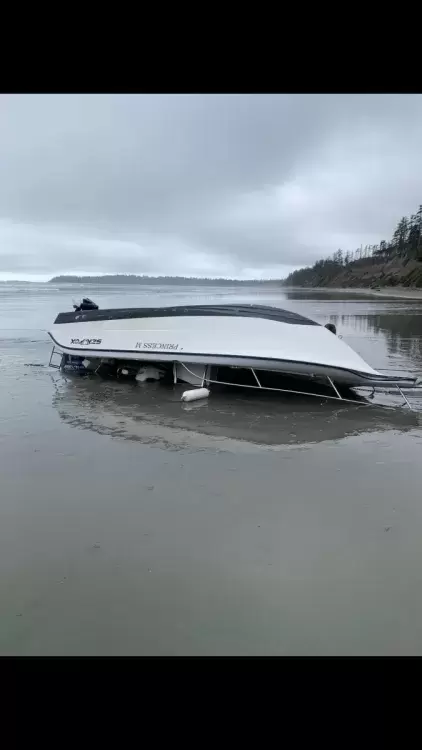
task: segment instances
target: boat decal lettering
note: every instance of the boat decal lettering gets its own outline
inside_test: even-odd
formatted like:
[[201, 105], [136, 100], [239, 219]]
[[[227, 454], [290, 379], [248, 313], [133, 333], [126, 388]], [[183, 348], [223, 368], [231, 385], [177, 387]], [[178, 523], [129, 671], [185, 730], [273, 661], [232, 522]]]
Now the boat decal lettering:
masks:
[[137, 342], [134, 349], [144, 349], [165, 350], [174, 351], [179, 349], [179, 344], [168, 343], [154, 342]]
[[93, 338], [91, 339], [87, 338], [83, 339], [76, 338], [72, 338], [71, 340], [71, 344], [76, 344], [81, 346], [98, 345], [102, 343], [102, 339]]

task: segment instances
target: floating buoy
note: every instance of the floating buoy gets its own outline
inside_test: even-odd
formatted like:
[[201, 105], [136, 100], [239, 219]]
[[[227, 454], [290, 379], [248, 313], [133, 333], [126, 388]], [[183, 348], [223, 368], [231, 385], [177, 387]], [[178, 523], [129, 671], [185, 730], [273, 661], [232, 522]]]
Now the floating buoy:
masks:
[[186, 402], [191, 401], [207, 398], [210, 394], [209, 389], [205, 388], [199, 388], [186, 391], [182, 394], [181, 400]]

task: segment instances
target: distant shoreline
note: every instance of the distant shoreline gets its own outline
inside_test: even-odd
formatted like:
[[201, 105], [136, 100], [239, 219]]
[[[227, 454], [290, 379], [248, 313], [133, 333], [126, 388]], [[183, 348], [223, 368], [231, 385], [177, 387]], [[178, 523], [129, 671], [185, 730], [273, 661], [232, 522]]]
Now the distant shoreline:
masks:
[[249, 279], [245, 280], [221, 278], [204, 278], [190, 277], [168, 276], [151, 276], [119, 275], [85, 276], [68, 276], [66, 275], [53, 277], [47, 283], [70, 283], [84, 284], [91, 283], [105, 285], [109, 284], [131, 285], [150, 285], [205, 286], [274, 286], [281, 287], [281, 280], [276, 279], [270, 280]]
[[[401, 287], [397, 286], [390, 289], [384, 288], [380, 290], [368, 289], [361, 289], [360, 292], [371, 296], [404, 299], [422, 300], [422, 289], [414, 289], [406, 287]], [[346, 291], [352, 291], [351, 289]]]
[[391, 288], [382, 288], [378, 290], [366, 287], [332, 287], [328, 286], [324, 287], [290, 286], [283, 289], [291, 289], [302, 290], [308, 292], [315, 292], [316, 295], [319, 292], [340, 292], [355, 295], [363, 295], [371, 297], [422, 300], [422, 289], [416, 289], [398, 286]]

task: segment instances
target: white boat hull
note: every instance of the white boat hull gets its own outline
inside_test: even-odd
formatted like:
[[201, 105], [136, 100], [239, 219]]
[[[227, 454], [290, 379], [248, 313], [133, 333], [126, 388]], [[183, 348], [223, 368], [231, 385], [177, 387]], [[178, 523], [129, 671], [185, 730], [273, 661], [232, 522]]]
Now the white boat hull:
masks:
[[107, 318], [90, 320], [90, 314], [61, 314], [49, 332], [56, 347], [65, 353], [88, 358], [110, 358], [143, 362], [183, 362], [187, 364], [225, 366], [275, 371], [288, 374], [324, 376], [343, 384], [351, 386], [395, 384], [405, 387], [416, 382], [411, 378], [389, 378], [376, 371], [344, 342], [324, 327], [309, 321], [309, 325], [241, 314], [195, 314], [165, 314], [163, 309], [157, 317], [150, 313], [146, 316], [113, 318], [111, 310], [100, 313]]

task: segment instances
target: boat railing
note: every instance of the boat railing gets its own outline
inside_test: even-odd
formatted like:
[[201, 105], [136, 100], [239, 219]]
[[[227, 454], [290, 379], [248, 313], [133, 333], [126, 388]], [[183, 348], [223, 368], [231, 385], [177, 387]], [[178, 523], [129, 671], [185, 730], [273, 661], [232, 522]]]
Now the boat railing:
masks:
[[[369, 406], [381, 406], [370, 401], [359, 402], [354, 399], [350, 399], [343, 397], [329, 375], [325, 376], [328, 384], [335, 395], [316, 393], [308, 391], [270, 387], [262, 385], [254, 368], [243, 368], [251, 370], [257, 385], [235, 383], [218, 380], [214, 380], [204, 376], [202, 378], [191, 371], [189, 367], [183, 362], [177, 363], [182, 366], [192, 376], [198, 378], [198, 387], [207, 387], [212, 384], [246, 388], [257, 390], [261, 390], [295, 394], [296, 395], [312, 396], [321, 399], [328, 399], [356, 405]], [[372, 395], [378, 391], [383, 392], [387, 391], [400, 394], [404, 401], [400, 406], [407, 406], [411, 411], [413, 409], [403, 390], [418, 391], [422, 394], [422, 387], [416, 385], [403, 388], [395, 384], [386, 386], [371, 386]], [[388, 408], [396, 408], [395, 405], [384, 405]], [[391, 391], [392, 386], [395, 390]]]

